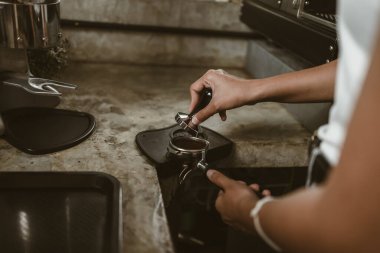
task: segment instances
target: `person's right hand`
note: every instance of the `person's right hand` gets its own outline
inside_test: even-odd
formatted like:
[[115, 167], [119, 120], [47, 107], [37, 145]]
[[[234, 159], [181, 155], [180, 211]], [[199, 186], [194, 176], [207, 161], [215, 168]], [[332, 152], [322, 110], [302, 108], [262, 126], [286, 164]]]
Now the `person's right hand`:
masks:
[[201, 93], [204, 88], [211, 88], [213, 95], [212, 99], [208, 105], [194, 116], [191, 123], [194, 125], [198, 125], [212, 116], [217, 113], [219, 113], [222, 120], [224, 121], [227, 119], [226, 110], [236, 108], [250, 103], [252, 95], [249, 89], [252, 85], [255, 85], [252, 80], [247, 80], [233, 76], [222, 70], [209, 70], [199, 79], [190, 86], [191, 102], [189, 110], [191, 112], [199, 102]]
[[[260, 188], [258, 184], [247, 185], [243, 182], [234, 180], [224, 175], [218, 171], [212, 169], [207, 171], [207, 176], [210, 181], [221, 189], [218, 194], [215, 204], [217, 210], [220, 214], [223, 221], [227, 224], [237, 229], [255, 234], [255, 229], [253, 225], [253, 221], [250, 215], [251, 210], [253, 209], [259, 199], [258, 195]], [[268, 190], [264, 190], [261, 192], [263, 196], [270, 196], [271, 192]]]

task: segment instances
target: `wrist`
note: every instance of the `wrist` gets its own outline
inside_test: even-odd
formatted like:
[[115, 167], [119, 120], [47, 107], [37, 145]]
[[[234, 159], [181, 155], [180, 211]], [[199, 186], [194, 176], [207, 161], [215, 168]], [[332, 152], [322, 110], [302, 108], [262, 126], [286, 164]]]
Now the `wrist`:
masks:
[[262, 102], [268, 101], [270, 97], [269, 94], [269, 85], [266, 79], [255, 79], [251, 80], [248, 80], [248, 90], [247, 90], [242, 93], [246, 96], [245, 100], [247, 105], [251, 104], [251, 105]]
[[240, 214], [236, 217], [239, 217], [240, 221], [238, 222], [243, 226], [242, 228], [244, 231], [253, 235], [256, 235], [256, 231], [254, 225], [253, 221], [252, 223], [251, 210], [253, 210], [257, 202], [257, 200], [254, 200], [250, 201], [244, 201], [241, 206], [238, 213]]
[[278, 252], [282, 252], [282, 250], [268, 235], [264, 230], [261, 224], [262, 224], [260, 220], [260, 211], [261, 213], [263, 207], [269, 203], [275, 200], [272, 196], [268, 196], [261, 199], [256, 203], [255, 207], [251, 210], [250, 215], [253, 219], [254, 228], [257, 234], [273, 249]]

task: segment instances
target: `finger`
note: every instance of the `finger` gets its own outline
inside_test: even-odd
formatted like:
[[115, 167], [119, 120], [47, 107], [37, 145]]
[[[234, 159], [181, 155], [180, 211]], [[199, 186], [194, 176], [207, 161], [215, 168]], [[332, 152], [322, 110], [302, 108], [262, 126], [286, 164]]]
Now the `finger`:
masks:
[[213, 70], [209, 70], [200, 78], [190, 86], [190, 90], [191, 100], [189, 110], [189, 112], [192, 112], [200, 100], [200, 95], [204, 88], [210, 88], [210, 85], [206, 78], [206, 76]]
[[222, 121], [226, 121], [227, 119], [227, 115], [225, 110], [220, 112], [219, 113], [220, 117]]
[[224, 76], [229, 77], [236, 79], [242, 79], [238, 77], [233, 75], [222, 69], [218, 69], [218, 70], [215, 71], [217, 72], [224, 75]]
[[227, 177], [221, 173], [215, 170], [208, 170], [207, 172], [207, 176], [211, 182], [218, 186], [220, 188], [224, 190], [233, 184], [235, 181]]
[[193, 116], [190, 122], [189, 123], [189, 127], [195, 129], [196, 129], [199, 124], [201, 123], [196, 116]]
[[271, 196], [271, 191], [267, 189], [266, 189], [262, 191], [262, 195], [268, 197], [266, 196]]
[[203, 89], [205, 86], [203, 80], [203, 78], [202, 78], [198, 80], [190, 86], [190, 92], [191, 100], [189, 108], [189, 112], [192, 112], [197, 104], [199, 103], [200, 99], [200, 94]]
[[201, 122], [203, 122], [212, 116], [216, 113], [217, 113], [216, 107], [214, 105], [212, 99], [211, 102], [204, 108], [197, 113], [193, 118], [195, 118], [198, 120], [193, 122], [193, 119], [192, 122], [195, 125], [197, 125], [198, 122], [198, 126]]
[[221, 213], [223, 206], [222, 201], [222, 197], [220, 196], [218, 196], [215, 202], [215, 207], [218, 212]]
[[243, 185], [245, 185], [247, 184], [243, 181], [240, 180], [238, 181], [237, 182]]
[[226, 71], [222, 69], [218, 69], [215, 71], [223, 75], [228, 76], [235, 77], [233, 76]]
[[215, 71], [221, 74], [224, 74], [226, 72], [222, 69], [219, 69], [215, 70]]
[[252, 184], [248, 186], [253, 190], [257, 192], [260, 190], [260, 186], [257, 184]]
[[233, 227], [235, 226], [234, 222], [226, 217], [222, 216], [221, 217], [222, 221], [227, 225]]

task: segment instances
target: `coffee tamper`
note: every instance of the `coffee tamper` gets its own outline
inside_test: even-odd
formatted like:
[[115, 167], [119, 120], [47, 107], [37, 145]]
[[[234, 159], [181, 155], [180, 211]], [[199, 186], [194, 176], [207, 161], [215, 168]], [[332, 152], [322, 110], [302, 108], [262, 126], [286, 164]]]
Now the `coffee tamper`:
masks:
[[193, 116], [208, 105], [210, 102], [212, 98], [212, 90], [209, 88], [205, 88], [202, 92], [201, 94], [200, 101], [196, 106], [194, 110], [189, 114], [183, 113], [184, 112], [179, 112], [176, 114], [175, 119], [179, 126], [183, 129], [188, 132], [193, 136], [197, 137], [199, 133], [198, 127], [196, 126], [193, 127], [189, 125], [191, 121]]

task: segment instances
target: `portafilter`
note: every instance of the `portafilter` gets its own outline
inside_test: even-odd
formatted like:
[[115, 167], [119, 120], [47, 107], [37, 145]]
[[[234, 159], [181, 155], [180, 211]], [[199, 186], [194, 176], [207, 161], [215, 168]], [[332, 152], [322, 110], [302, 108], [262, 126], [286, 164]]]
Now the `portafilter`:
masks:
[[206, 140], [200, 138], [194, 137], [183, 136], [179, 136], [171, 139], [168, 146], [168, 156], [170, 156], [174, 159], [176, 159], [180, 162], [182, 167], [179, 176], [179, 184], [182, 184], [189, 175], [194, 171], [198, 169], [206, 173], [208, 169], [208, 165], [206, 161], [206, 156], [210, 143]]

